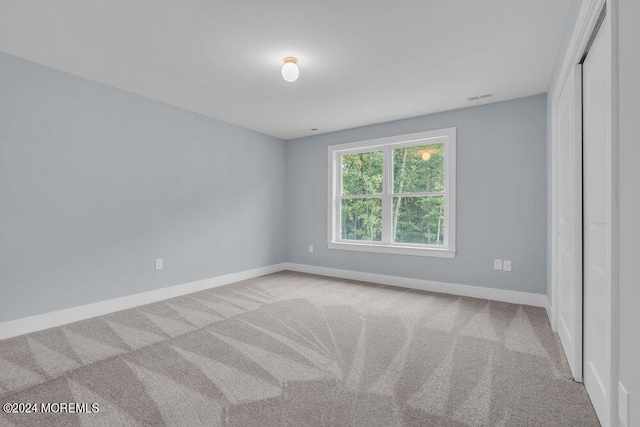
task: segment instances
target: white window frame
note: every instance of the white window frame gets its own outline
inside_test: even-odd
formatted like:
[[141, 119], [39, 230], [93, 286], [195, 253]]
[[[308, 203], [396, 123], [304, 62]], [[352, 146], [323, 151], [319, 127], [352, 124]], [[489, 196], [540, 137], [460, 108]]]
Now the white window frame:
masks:
[[[334, 249], [449, 258], [455, 258], [456, 251], [456, 127], [416, 133], [328, 146], [328, 175], [329, 179], [328, 192], [328, 248]], [[444, 228], [443, 245], [429, 245], [391, 242], [391, 231], [393, 172], [391, 153], [394, 148], [436, 143], [443, 143], [444, 149]], [[367, 152], [382, 149], [383, 155], [382, 226], [382, 241], [358, 241], [341, 239], [341, 217], [340, 206], [342, 178], [341, 173], [341, 156], [345, 154]], [[427, 195], [430, 193], [418, 193], [415, 195]]]

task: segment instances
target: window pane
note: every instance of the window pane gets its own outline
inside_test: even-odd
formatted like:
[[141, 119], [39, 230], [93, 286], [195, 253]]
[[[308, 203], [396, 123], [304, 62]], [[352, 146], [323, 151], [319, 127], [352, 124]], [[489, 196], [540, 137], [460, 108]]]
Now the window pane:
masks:
[[375, 151], [352, 154], [348, 154], [342, 155], [342, 195], [348, 195], [379, 194], [382, 192], [382, 184], [383, 156], [382, 151]]
[[382, 198], [355, 198], [353, 199], [342, 199], [341, 214], [341, 239], [346, 240], [377, 241], [381, 241], [382, 229]]
[[393, 192], [396, 194], [402, 193], [423, 192], [435, 192], [444, 191], [444, 144], [441, 143], [417, 146], [397, 148], [393, 150], [394, 188]]
[[420, 244], [439, 245], [444, 245], [444, 211], [443, 196], [405, 197], [393, 197], [393, 225], [392, 234], [395, 242]]

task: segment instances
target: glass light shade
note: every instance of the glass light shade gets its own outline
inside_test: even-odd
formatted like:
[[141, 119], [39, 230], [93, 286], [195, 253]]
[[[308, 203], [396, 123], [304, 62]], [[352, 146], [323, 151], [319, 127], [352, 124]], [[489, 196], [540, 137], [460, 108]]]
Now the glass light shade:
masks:
[[293, 82], [298, 79], [299, 74], [299, 70], [297, 66], [294, 62], [288, 62], [283, 65], [282, 70], [282, 75], [284, 79], [288, 82]]

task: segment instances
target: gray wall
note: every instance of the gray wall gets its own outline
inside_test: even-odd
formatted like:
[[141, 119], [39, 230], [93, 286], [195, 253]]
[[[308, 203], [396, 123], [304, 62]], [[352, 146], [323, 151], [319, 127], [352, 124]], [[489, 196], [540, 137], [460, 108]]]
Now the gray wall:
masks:
[[[285, 145], [283, 141], [0, 53], [0, 322], [286, 261], [284, 232]], [[164, 258], [165, 270], [154, 271], [154, 258]]]
[[[637, 162], [640, 157], [640, 147], [638, 133], [638, 101], [640, 97], [640, 57], [638, 53], [638, 40], [640, 40], [640, 28], [636, 20], [640, 14], [640, 3], [636, 0], [618, 0], [619, 10], [619, 30], [614, 25], [614, 39], [618, 35], [618, 68], [619, 118], [618, 122], [619, 138], [619, 255], [619, 310], [618, 315], [619, 329], [619, 378], [629, 393], [630, 420], [629, 427], [640, 425], [640, 369], [638, 365], [640, 358], [640, 341], [638, 331], [640, 323], [640, 311], [638, 307], [640, 300], [640, 283], [638, 271], [640, 232], [640, 192], [637, 187], [640, 182], [640, 169]], [[614, 11], [614, 24], [616, 18]]]
[[[288, 260], [296, 263], [463, 284], [546, 294], [547, 203], [546, 192], [546, 94], [531, 97], [509, 101], [293, 140], [287, 141], [287, 188]], [[355, 252], [327, 249], [327, 145], [448, 127], [457, 126], [457, 256], [451, 259]], [[513, 271], [509, 273], [493, 270], [493, 258], [512, 259]], [[314, 254], [307, 251], [308, 244], [315, 244]]]
[[[286, 142], [0, 53], [0, 322], [286, 261], [329, 267], [539, 293], [546, 293], [546, 224], [545, 95], [359, 128]], [[452, 126], [458, 128], [458, 254], [454, 260], [447, 259], [327, 250], [326, 241], [327, 145]], [[513, 260], [512, 273], [493, 271], [493, 257]], [[154, 271], [154, 258], [164, 258], [165, 270]], [[308, 243], [316, 245], [314, 254], [307, 253]]]
[[547, 177], [547, 233], [548, 237], [547, 246], [547, 295], [550, 301], [552, 301], [552, 243], [552, 174], [552, 155], [553, 151], [552, 138], [552, 129], [553, 93], [558, 83], [558, 80], [564, 58], [567, 54], [568, 47], [579, 13], [582, 4], [582, 0], [571, 0], [567, 18], [561, 42], [556, 58], [554, 69], [552, 75], [548, 92], [547, 105], [547, 168], [548, 172]]

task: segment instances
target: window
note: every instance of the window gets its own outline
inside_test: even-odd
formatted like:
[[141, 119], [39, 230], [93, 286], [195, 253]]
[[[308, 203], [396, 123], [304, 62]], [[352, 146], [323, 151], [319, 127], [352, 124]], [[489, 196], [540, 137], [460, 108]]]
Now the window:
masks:
[[329, 217], [328, 248], [453, 258], [455, 254], [455, 154], [456, 128], [445, 129], [331, 146], [329, 148]]

